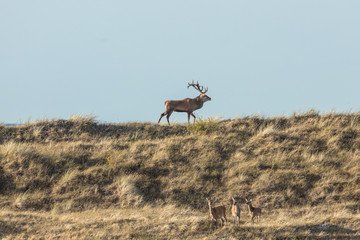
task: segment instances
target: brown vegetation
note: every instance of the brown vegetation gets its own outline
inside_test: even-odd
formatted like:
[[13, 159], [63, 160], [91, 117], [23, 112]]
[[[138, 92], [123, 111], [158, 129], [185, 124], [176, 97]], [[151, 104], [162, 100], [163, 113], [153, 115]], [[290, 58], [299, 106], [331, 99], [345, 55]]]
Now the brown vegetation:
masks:
[[[176, 124], [168, 126], [149, 123], [99, 124], [91, 117], [74, 117], [68, 120], [49, 120], [9, 127], [0, 126], [0, 233], [0, 238], [95, 238], [100, 239], [149, 238], [211, 238], [360, 238], [360, 187], [360, 114], [321, 114], [312, 111], [304, 114], [295, 114], [290, 117], [261, 118], [256, 116], [224, 121], [211, 119], [190, 125]], [[227, 203], [226, 210], [230, 209], [232, 196], [237, 196], [242, 215], [240, 224], [229, 223], [212, 233], [209, 228], [209, 219], [205, 198], [215, 196], [219, 203]], [[252, 198], [257, 205], [263, 208], [261, 224], [251, 224], [244, 198]]]

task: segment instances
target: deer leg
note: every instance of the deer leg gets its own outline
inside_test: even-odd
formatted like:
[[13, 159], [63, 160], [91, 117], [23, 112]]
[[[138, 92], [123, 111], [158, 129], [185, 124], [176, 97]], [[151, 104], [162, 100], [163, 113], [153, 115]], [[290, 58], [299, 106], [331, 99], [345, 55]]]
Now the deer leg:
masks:
[[161, 114], [159, 119], [158, 122], [159, 124], [160, 122], [162, 118], [162, 117], [166, 115], [166, 112], [165, 112]]
[[190, 114], [192, 114], [188, 112], [187, 114], [188, 116], [188, 124], [190, 124]]
[[170, 125], [169, 118], [173, 112], [174, 111], [170, 111], [166, 114], [168, 115], [166, 116], [168, 124]]
[[[193, 113], [189, 113], [191, 114], [192, 117], [193, 115], [194, 120], [194, 124], [196, 119], [196, 118], [194, 114]], [[189, 118], [190, 118], [190, 117], [189, 116]]]

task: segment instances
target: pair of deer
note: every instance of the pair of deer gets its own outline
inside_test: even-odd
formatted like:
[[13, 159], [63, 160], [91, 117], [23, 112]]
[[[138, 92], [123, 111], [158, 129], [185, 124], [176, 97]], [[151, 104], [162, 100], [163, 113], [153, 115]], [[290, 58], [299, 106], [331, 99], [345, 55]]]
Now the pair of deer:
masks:
[[[215, 225], [217, 225], [217, 220], [219, 219], [220, 220], [222, 225], [224, 225], [225, 221], [227, 221], [226, 216], [226, 210], [225, 206], [219, 206], [213, 207], [212, 202], [210, 199], [206, 198], [208, 202], [210, 217], [214, 222], [215, 220]], [[257, 208], [253, 206], [251, 202], [253, 200], [249, 200], [245, 197], [246, 203], [248, 206], [249, 214], [253, 223], [254, 223], [254, 219], [258, 218], [257, 219], [257, 222], [260, 223], [261, 212], [261, 208]], [[233, 221], [235, 224], [236, 220], [239, 224], [240, 222], [240, 208], [238, 204], [238, 201], [232, 197], [231, 214], [233, 217]]]

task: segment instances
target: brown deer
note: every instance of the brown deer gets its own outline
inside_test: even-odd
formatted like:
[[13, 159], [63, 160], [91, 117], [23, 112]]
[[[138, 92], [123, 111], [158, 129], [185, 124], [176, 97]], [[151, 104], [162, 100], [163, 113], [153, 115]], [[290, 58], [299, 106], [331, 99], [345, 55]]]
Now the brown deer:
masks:
[[254, 223], [254, 218], [257, 218], [258, 221], [256, 222], [260, 223], [261, 212], [261, 208], [257, 208], [253, 207], [251, 201], [252, 201], [251, 199], [249, 200], [246, 198], [245, 198], [247, 206], [248, 204], [249, 214], [250, 216], [253, 223]]
[[235, 225], [236, 220], [239, 224], [240, 222], [240, 208], [238, 204], [237, 200], [236, 200], [232, 197], [231, 213], [233, 217], [233, 221]]
[[225, 206], [221, 206], [213, 207], [212, 205], [212, 201], [207, 198], [205, 199], [208, 201], [209, 211], [210, 216], [211, 220], [215, 221], [215, 228], [217, 225], [217, 220], [219, 219], [221, 222], [222, 226], [224, 226], [224, 223], [227, 222], [226, 213], [226, 211]]
[[200, 95], [195, 98], [188, 98], [181, 100], [169, 100], [165, 102], [166, 110], [164, 113], [162, 113], [158, 121], [159, 124], [162, 118], [162, 117], [166, 116], [168, 124], [170, 125], [169, 118], [174, 111], [177, 112], [186, 112], [188, 115], [188, 123], [190, 123], [190, 117], [191, 115], [194, 119], [194, 124], [196, 118], [193, 112], [198, 109], [202, 108], [203, 104], [207, 101], [211, 101], [211, 98], [205, 94], [208, 90], [208, 88], [204, 89], [202, 85], [201, 87], [197, 81], [196, 85], [193, 80], [192, 83], [188, 83], [188, 88], [193, 86], [196, 90], [200, 92]]

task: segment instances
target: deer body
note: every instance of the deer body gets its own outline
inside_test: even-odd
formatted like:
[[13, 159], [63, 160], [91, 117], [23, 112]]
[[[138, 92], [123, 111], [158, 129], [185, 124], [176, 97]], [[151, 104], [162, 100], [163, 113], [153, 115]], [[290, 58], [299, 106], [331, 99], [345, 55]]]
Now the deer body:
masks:
[[246, 200], [246, 204], [248, 205], [249, 213], [250, 216], [253, 223], [254, 223], [254, 219], [257, 218], [257, 222], [260, 223], [261, 212], [261, 208], [256, 208], [252, 206], [251, 200], [244, 199]]
[[201, 93], [200, 95], [195, 98], [188, 98], [181, 100], [169, 100], [165, 102], [166, 111], [160, 115], [160, 117], [158, 121], [159, 124], [162, 118], [162, 117], [166, 116], [169, 125], [170, 125], [169, 118], [174, 111], [177, 112], [187, 112], [188, 116], [188, 123], [190, 123], [190, 116], [193, 116], [195, 122], [196, 117], [192, 112], [203, 107], [204, 102], [209, 101], [212, 99], [205, 94], [208, 90], [203, 91], [203, 87], [200, 87], [199, 83], [197, 81], [196, 85], [194, 82], [188, 84], [188, 88], [191, 86]]
[[214, 222], [215, 220], [215, 225], [217, 225], [217, 222], [218, 218], [223, 226], [226, 221], [227, 221], [226, 214], [226, 210], [225, 206], [221, 206], [213, 207], [212, 205], [212, 201], [208, 199], [207, 198], [209, 209], [209, 213], [210, 217]]
[[240, 207], [239, 207], [237, 202], [233, 197], [232, 200], [233, 202], [231, 208], [231, 213], [233, 217], [233, 221], [235, 225], [236, 220], [239, 224], [240, 222]]
[[181, 100], [170, 100], [165, 102], [166, 110], [171, 109], [172, 109], [176, 112], [192, 112], [198, 109], [202, 108], [202, 107], [204, 103], [205, 102], [201, 101], [200, 96], [197, 97], [192, 99], [193, 98], [188, 98]]

